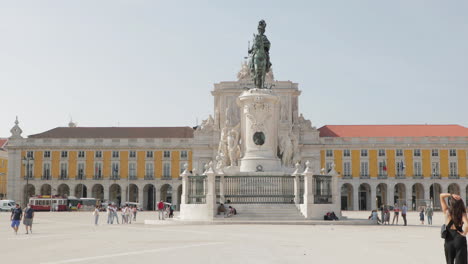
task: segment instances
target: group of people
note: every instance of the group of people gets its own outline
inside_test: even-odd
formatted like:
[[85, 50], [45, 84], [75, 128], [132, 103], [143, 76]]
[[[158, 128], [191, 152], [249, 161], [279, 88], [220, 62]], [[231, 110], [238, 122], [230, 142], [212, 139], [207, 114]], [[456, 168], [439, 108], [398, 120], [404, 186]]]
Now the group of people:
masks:
[[[371, 214], [368, 219], [371, 220], [377, 220], [377, 223], [383, 224], [390, 225], [391, 212], [391, 208], [388, 206], [384, 205], [380, 208], [381, 212], [381, 217], [379, 218], [377, 210], [372, 210]], [[396, 203], [393, 208], [394, 216], [393, 215], [392, 225], [394, 225], [396, 219], [396, 223], [398, 226], [399, 217], [401, 211], [401, 213], [404, 222], [404, 226], [408, 225], [407, 224], [407, 219], [406, 219], [408, 207], [407, 207], [405, 203], [401, 208]], [[431, 216], [432, 218], [432, 213]]]
[[18, 203], [12, 211], [11, 217], [10, 218], [11, 222], [11, 226], [15, 233], [16, 235], [18, 232], [19, 226], [22, 220], [26, 230], [26, 234], [32, 233], [32, 226], [34, 215], [34, 209], [32, 209], [29, 203], [23, 211]]
[[165, 218], [173, 218], [175, 207], [175, 206], [169, 203], [164, 203], [162, 199], [161, 201], [157, 203], [158, 217], [159, 220], [165, 220]]
[[[121, 215], [121, 223], [124, 224], [131, 224], [132, 220], [136, 221], [137, 212], [138, 210], [136, 206], [130, 206], [124, 205], [121, 209], [120, 211]], [[116, 223], [119, 224], [118, 209], [118, 207], [114, 204], [112, 204], [108, 206], [107, 211], [107, 224], [113, 224], [115, 218]], [[93, 213], [95, 217], [95, 225], [99, 224], [98, 223], [99, 213], [100, 209], [97, 205]]]
[[223, 204], [222, 203], [218, 206], [217, 211], [217, 215], [220, 215], [218, 214], [223, 213], [225, 217], [230, 217], [237, 214], [237, 210], [233, 207], [232, 206], [228, 206], [228, 208]]

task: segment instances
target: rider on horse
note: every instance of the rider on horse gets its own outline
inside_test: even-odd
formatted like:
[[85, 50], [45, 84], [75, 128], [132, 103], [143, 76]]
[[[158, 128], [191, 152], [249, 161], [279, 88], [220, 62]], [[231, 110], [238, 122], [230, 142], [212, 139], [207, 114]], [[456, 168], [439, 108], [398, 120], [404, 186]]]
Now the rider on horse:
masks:
[[[262, 21], [259, 21], [258, 29], [258, 33], [259, 34], [255, 35], [254, 42], [251, 49], [249, 51], [249, 55], [251, 56], [250, 69], [253, 77], [254, 75], [255, 77], [255, 64], [254, 59], [259, 51], [257, 50], [258, 48], [263, 46], [264, 52], [266, 55], [266, 62], [264, 74], [266, 74], [270, 69], [272, 64], [271, 64], [270, 60], [269, 51], [271, 45], [266, 35], [264, 35], [266, 26], [266, 24], [264, 20], [260, 20]], [[257, 41], [261, 41], [258, 44]]]

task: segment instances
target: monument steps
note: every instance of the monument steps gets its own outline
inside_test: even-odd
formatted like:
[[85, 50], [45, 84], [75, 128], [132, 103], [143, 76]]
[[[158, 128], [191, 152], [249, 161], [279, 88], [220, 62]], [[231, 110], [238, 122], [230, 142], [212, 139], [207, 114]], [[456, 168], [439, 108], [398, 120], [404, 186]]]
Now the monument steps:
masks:
[[305, 217], [301, 213], [295, 204], [230, 204], [226, 206], [233, 206], [236, 210], [238, 214], [231, 217], [225, 219], [223, 215], [217, 216], [216, 220], [217, 219], [247, 220], [279, 220], [283, 221], [292, 220], [305, 220]]

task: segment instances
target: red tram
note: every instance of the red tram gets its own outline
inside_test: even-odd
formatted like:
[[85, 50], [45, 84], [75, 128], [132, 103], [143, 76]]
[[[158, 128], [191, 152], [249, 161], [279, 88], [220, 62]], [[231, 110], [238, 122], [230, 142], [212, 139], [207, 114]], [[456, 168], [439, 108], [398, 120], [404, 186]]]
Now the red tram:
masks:
[[67, 198], [64, 198], [60, 196], [41, 195], [39, 196], [31, 197], [29, 201], [31, 208], [32, 208], [36, 211], [51, 211], [51, 204], [54, 211], [66, 211], [68, 210], [67, 203]]

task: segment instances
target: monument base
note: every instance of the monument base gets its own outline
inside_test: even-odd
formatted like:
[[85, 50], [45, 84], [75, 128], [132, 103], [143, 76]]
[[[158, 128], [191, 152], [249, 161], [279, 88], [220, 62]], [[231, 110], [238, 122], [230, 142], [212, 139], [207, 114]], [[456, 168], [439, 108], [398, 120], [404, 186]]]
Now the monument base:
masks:
[[278, 159], [273, 159], [257, 157], [247, 158], [244, 157], [240, 162], [240, 171], [243, 172], [282, 172], [281, 161]]

